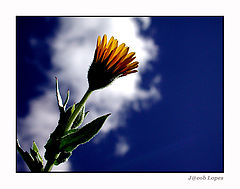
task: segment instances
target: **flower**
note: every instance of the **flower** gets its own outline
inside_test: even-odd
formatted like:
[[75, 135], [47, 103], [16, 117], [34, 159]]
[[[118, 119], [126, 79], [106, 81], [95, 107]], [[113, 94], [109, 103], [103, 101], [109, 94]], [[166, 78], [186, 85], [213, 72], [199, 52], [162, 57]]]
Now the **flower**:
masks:
[[113, 80], [119, 77], [125, 76], [129, 74], [137, 72], [136, 68], [138, 67], [139, 62], [135, 61], [133, 63], [133, 61], [136, 57], [135, 58], [135, 53], [133, 52], [128, 53], [129, 49], [129, 47], [125, 46], [125, 43], [122, 43], [122, 44], [118, 46], [118, 40], [114, 39], [112, 36], [107, 44], [107, 37], [108, 36], [104, 35], [102, 41], [100, 36], [98, 36], [94, 59], [90, 67], [88, 72], [89, 90], [94, 90], [99, 89], [105, 87], [110, 84]]

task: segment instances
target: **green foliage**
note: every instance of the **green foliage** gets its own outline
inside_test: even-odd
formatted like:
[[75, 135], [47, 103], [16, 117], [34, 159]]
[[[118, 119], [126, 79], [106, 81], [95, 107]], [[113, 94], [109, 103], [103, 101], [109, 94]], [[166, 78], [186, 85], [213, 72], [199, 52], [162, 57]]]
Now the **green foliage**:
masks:
[[67, 96], [63, 105], [64, 111], [69, 100], [70, 93], [69, 89], [67, 92]]
[[31, 150], [30, 148], [30, 153], [24, 152], [17, 141], [17, 149], [20, 154], [32, 172], [46, 172], [50, 171], [53, 165], [58, 165], [63, 162], [67, 161], [72, 154], [72, 151], [80, 145], [85, 143], [89, 141], [99, 132], [103, 125], [105, 121], [110, 114], [107, 114], [98, 118], [87, 124], [83, 127], [80, 127], [89, 112], [85, 112], [85, 103], [92, 91], [88, 90], [85, 94], [80, 102], [76, 104], [74, 104], [66, 110], [66, 106], [69, 100], [69, 90], [67, 91], [67, 95], [63, 104], [62, 99], [59, 89], [58, 80], [56, 77], [56, 96], [60, 114], [58, 124], [54, 131], [50, 135], [49, 139], [44, 147], [45, 147], [46, 151], [44, 156], [47, 161], [45, 168], [43, 168], [43, 160], [40, 154], [37, 146], [34, 141]]
[[59, 89], [58, 80], [56, 76], [56, 95], [59, 108], [59, 109], [62, 108], [63, 108], [62, 100], [61, 95]]
[[72, 115], [75, 109], [75, 105], [74, 103], [71, 109], [71, 115]]
[[85, 107], [84, 105], [81, 109], [80, 113], [79, 113], [74, 122], [72, 126], [72, 129], [75, 128], [79, 127], [81, 125], [85, 118], [88, 113], [87, 111], [85, 114]]
[[[35, 158], [37, 162], [41, 163], [43, 166], [43, 160], [40, 154], [37, 146], [35, 142], [33, 141], [32, 149], [33, 153], [33, 154], [31, 153], [32, 154], [33, 158]], [[34, 154], [34, 157], [33, 155]]]
[[46, 160], [53, 161], [55, 158], [56, 154], [60, 153], [59, 152], [59, 148], [60, 140], [61, 136], [63, 136], [65, 132], [65, 126], [68, 120], [69, 115], [71, 115], [71, 108], [65, 112], [64, 110], [60, 111], [60, 116], [57, 127], [56, 128], [50, 135], [50, 137], [47, 143], [44, 147], [45, 147], [46, 151], [44, 156]]
[[30, 149], [30, 154], [26, 151], [24, 152], [20, 146], [19, 142], [18, 141], [17, 139], [17, 149], [19, 153], [22, 157], [24, 161], [25, 161], [29, 168], [32, 172], [42, 172], [43, 170], [43, 164], [40, 157], [41, 157], [38, 152], [37, 146], [36, 145], [34, 141], [33, 147], [35, 149]]
[[61, 152], [60, 154], [54, 162], [54, 165], [59, 165], [59, 164], [64, 162], [68, 160], [72, 154], [72, 152]]
[[[56, 78], [56, 95], [58, 103], [60, 113], [60, 117], [56, 129], [50, 135], [50, 137], [45, 146], [46, 151], [44, 156], [46, 160], [50, 162], [54, 162], [55, 166], [67, 160], [71, 155], [72, 150], [76, 148], [75, 147], [71, 150], [69, 151], [70, 146], [66, 152], [65, 149], [60, 148], [63, 138], [72, 135], [70, 136], [76, 136], [71, 134], [75, 133], [79, 134], [77, 127], [81, 125], [85, 118], [88, 113], [87, 111], [85, 114], [85, 106], [83, 102], [85, 102], [87, 98], [87, 97], [90, 93], [89, 92], [87, 96], [86, 95], [84, 101], [81, 101], [65, 110], [65, 107], [68, 101], [69, 97], [69, 90], [65, 101], [63, 105], [62, 106], [61, 96], [58, 87], [58, 81]], [[89, 141], [95, 134], [94, 132], [86, 141]], [[71, 119], [72, 124], [70, 126], [69, 121]], [[64, 142], [66, 142], [65, 139]]]
[[89, 123], [85, 126], [81, 128], [76, 130], [76, 131], [61, 138], [60, 149], [61, 151], [70, 152], [72, 151], [81, 144], [83, 144], [87, 142], [93, 138], [99, 131], [103, 125], [103, 124], [107, 118], [110, 114], [108, 114], [103, 116], [102, 116], [94, 120], [90, 123]]

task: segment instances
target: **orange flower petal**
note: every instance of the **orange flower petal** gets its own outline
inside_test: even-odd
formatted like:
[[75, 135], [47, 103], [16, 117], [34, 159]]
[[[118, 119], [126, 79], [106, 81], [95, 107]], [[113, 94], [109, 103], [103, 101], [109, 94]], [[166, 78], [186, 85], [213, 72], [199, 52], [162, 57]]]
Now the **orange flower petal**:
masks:
[[117, 46], [118, 48], [118, 40], [114, 40], [113, 43], [113, 44], [110, 50], [112, 50], [116, 48]]
[[102, 40], [103, 46], [104, 48], [107, 42], [107, 37], [105, 33]]
[[121, 51], [120, 49], [120, 51], [117, 55], [117, 57], [116, 55], [112, 62], [112, 64], [114, 64], [121, 59], [125, 58], [126, 54], [127, 55], [129, 48], [130, 47], [123, 47]]
[[101, 37], [99, 36], [98, 35], [97, 43], [97, 47], [99, 47], [101, 41]]
[[105, 48], [107, 40], [107, 37], [105, 33], [102, 40], [102, 42], [99, 48], [100, 48], [99, 57], [101, 57], [103, 55]]
[[114, 55], [116, 50], [117, 50], [117, 47], [116, 47], [111, 51], [109, 56], [110, 56], [106, 65], [107, 66], [112, 62], [113, 56]]
[[122, 51], [125, 46], [125, 43], [122, 43], [117, 49], [115, 53], [115, 55], [119, 55], [117, 54]]
[[[104, 53], [103, 60], [104, 60], [110, 55], [111, 51], [114, 41], [113, 40], [114, 38], [112, 37], [109, 42], [106, 48], [106, 52]], [[112, 39], [112, 40], [111, 40], [111, 39]]]
[[126, 50], [128, 49], [123, 47], [125, 47], [125, 44], [124, 43], [120, 45], [117, 49], [114, 54], [115, 56], [111, 61], [109, 65], [108, 70], [110, 68], [123, 56], [124, 50]]
[[114, 70], [113, 71], [114, 74], [118, 69], [120, 66], [121, 68], [121, 66], [123, 62], [123, 61], [127, 55], [128, 51], [129, 51], [129, 47], [125, 47], [125, 48], [121, 53], [120, 58], [116, 64], [117, 64]]
[[124, 60], [121, 64], [118, 69], [119, 71], [122, 70], [120, 71], [124, 70], [124, 72], [126, 67], [127, 69], [127, 65], [131, 63], [136, 57], [131, 57], [130, 55], [130, 57], [126, 59], [126, 57]]
[[100, 47], [101, 38], [99, 35], [98, 37], [96, 46], [95, 55], [96, 53], [95, 57], [96, 55], [96, 60], [95, 61], [97, 62], [99, 58], [99, 53], [100, 49], [99, 45]]
[[139, 72], [136, 70], [130, 70], [126, 72], [119, 76], [121, 77], [125, 76], [129, 74]]
[[110, 44], [113, 42], [114, 38], [115, 37], [111, 37], [107, 45], [106, 44], [106, 48], [109, 48]]
[[126, 56], [124, 60], [134, 56], [135, 54], [135, 52], [132, 52], [130, 53]]

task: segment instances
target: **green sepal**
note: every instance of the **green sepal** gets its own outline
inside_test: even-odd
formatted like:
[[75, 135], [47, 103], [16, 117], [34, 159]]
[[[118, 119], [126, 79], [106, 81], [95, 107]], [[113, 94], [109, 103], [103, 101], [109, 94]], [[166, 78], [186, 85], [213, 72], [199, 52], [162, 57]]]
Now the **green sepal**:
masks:
[[109, 114], [102, 116], [94, 120], [83, 127], [79, 129], [75, 132], [62, 137], [61, 140], [60, 147], [60, 151], [71, 152], [81, 144], [83, 144], [91, 140], [99, 131], [103, 125], [105, 121], [110, 114]]
[[68, 160], [72, 154], [72, 152], [61, 152], [57, 159], [54, 161], [54, 165], [58, 165]]
[[85, 106], [83, 106], [81, 110], [75, 120], [71, 128], [74, 129], [72, 128], [76, 128], [80, 126], [84, 120], [86, 116], [85, 115]]

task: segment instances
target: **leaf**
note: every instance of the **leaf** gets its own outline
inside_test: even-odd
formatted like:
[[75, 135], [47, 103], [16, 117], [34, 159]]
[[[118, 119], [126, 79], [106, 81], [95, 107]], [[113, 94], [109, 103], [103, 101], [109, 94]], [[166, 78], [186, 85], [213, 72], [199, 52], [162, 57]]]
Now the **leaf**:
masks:
[[57, 159], [54, 161], [54, 165], [59, 165], [59, 164], [64, 162], [68, 160], [72, 154], [72, 152], [61, 152]]
[[88, 110], [86, 113], [85, 111], [85, 114], [84, 119], [85, 119], [89, 112]]
[[64, 111], [68, 102], [70, 93], [69, 89], [68, 88], [67, 95], [67, 96], [63, 105]]
[[81, 144], [83, 144], [91, 140], [99, 131], [103, 125], [105, 121], [110, 114], [108, 114], [103, 116], [102, 116], [94, 120], [83, 127], [79, 129], [75, 132], [66, 136], [62, 137], [60, 144], [60, 151], [70, 152], [72, 151]]
[[74, 103], [71, 109], [71, 114], [74, 112], [75, 108], [75, 104]]
[[68, 135], [72, 134], [78, 131], [80, 129], [72, 129], [68, 131], [67, 131], [64, 136], [64, 137]]
[[72, 129], [75, 128], [79, 127], [82, 123], [84, 121], [85, 115], [85, 106], [83, 106], [81, 110], [75, 120], [72, 126]]
[[21, 147], [17, 138], [17, 149], [19, 153], [22, 157], [25, 162], [26, 162], [30, 169], [31, 166], [32, 168], [33, 159], [29, 153], [28, 152], [24, 152]]
[[68, 120], [75, 108], [75, 105], [72, 105], [74, 106], [68, 108], [66, 112], [64, 111], [60, 111], [60, 118], [58, 122], [58, 124], [55, 130], [50, 134], [50, 138], [48, 140], [46, 145], [44, 146], [46, 150], [44, 156], [46, 160], [50, 160], [49, 161], [54, 159], [56, 154], [60, 152], [59, 150], [60, 138], [65, 135], [66, 131], [66, 125], [68, 121]]
[[37, 158], [43, 165], [43, 160], [40, 154], [37, 146], [35, 142], [33, 140], [33, 143], [32, 147], [33, 151], [37, 153]]
[[46, 145], [44, 146], [46, 150], [44, 156], [46, 160], [50, 161], [55, 159], [55, 155], [59, 153], [60, 152], [59, 150], [60, 140], [52, 134], [54, 134], [53, 132], [50, 136], [49, 140], [48, 140]]
[[30, 148], [30, 153], [33, 158], [34, 162], [34, 165], [39, 171], [40, 169], [40, 173], [43, 168], [43, 164], [38, 156], [38, 152], [37, 154], [33, 149]]
[[[17, 141], [17, 149], [19, 153], [22, 157], [25, 162], [28, 166], [31, 171], [34, 172], [41, 172], [43, 168], [43, 166], [36, 162], [34, 158], [36, 156], [32, 157], [28, 152], [25, 151], [25, 153], [20, 146], [18, 139]], [[30, 148], [31, 153], [34, 153], [32, 154], [37, 153], [31, 149]]]
[[38, 148], [34, 140], [33, 143], [32, 148], [37, 154], [39, 152]]
[[62, 100], [59, 89], [58, 83], [58, 79], [59, 78], [55, 77], [56, 81], [56, 95], [58, 103], [59, 108], [63, 108]]

